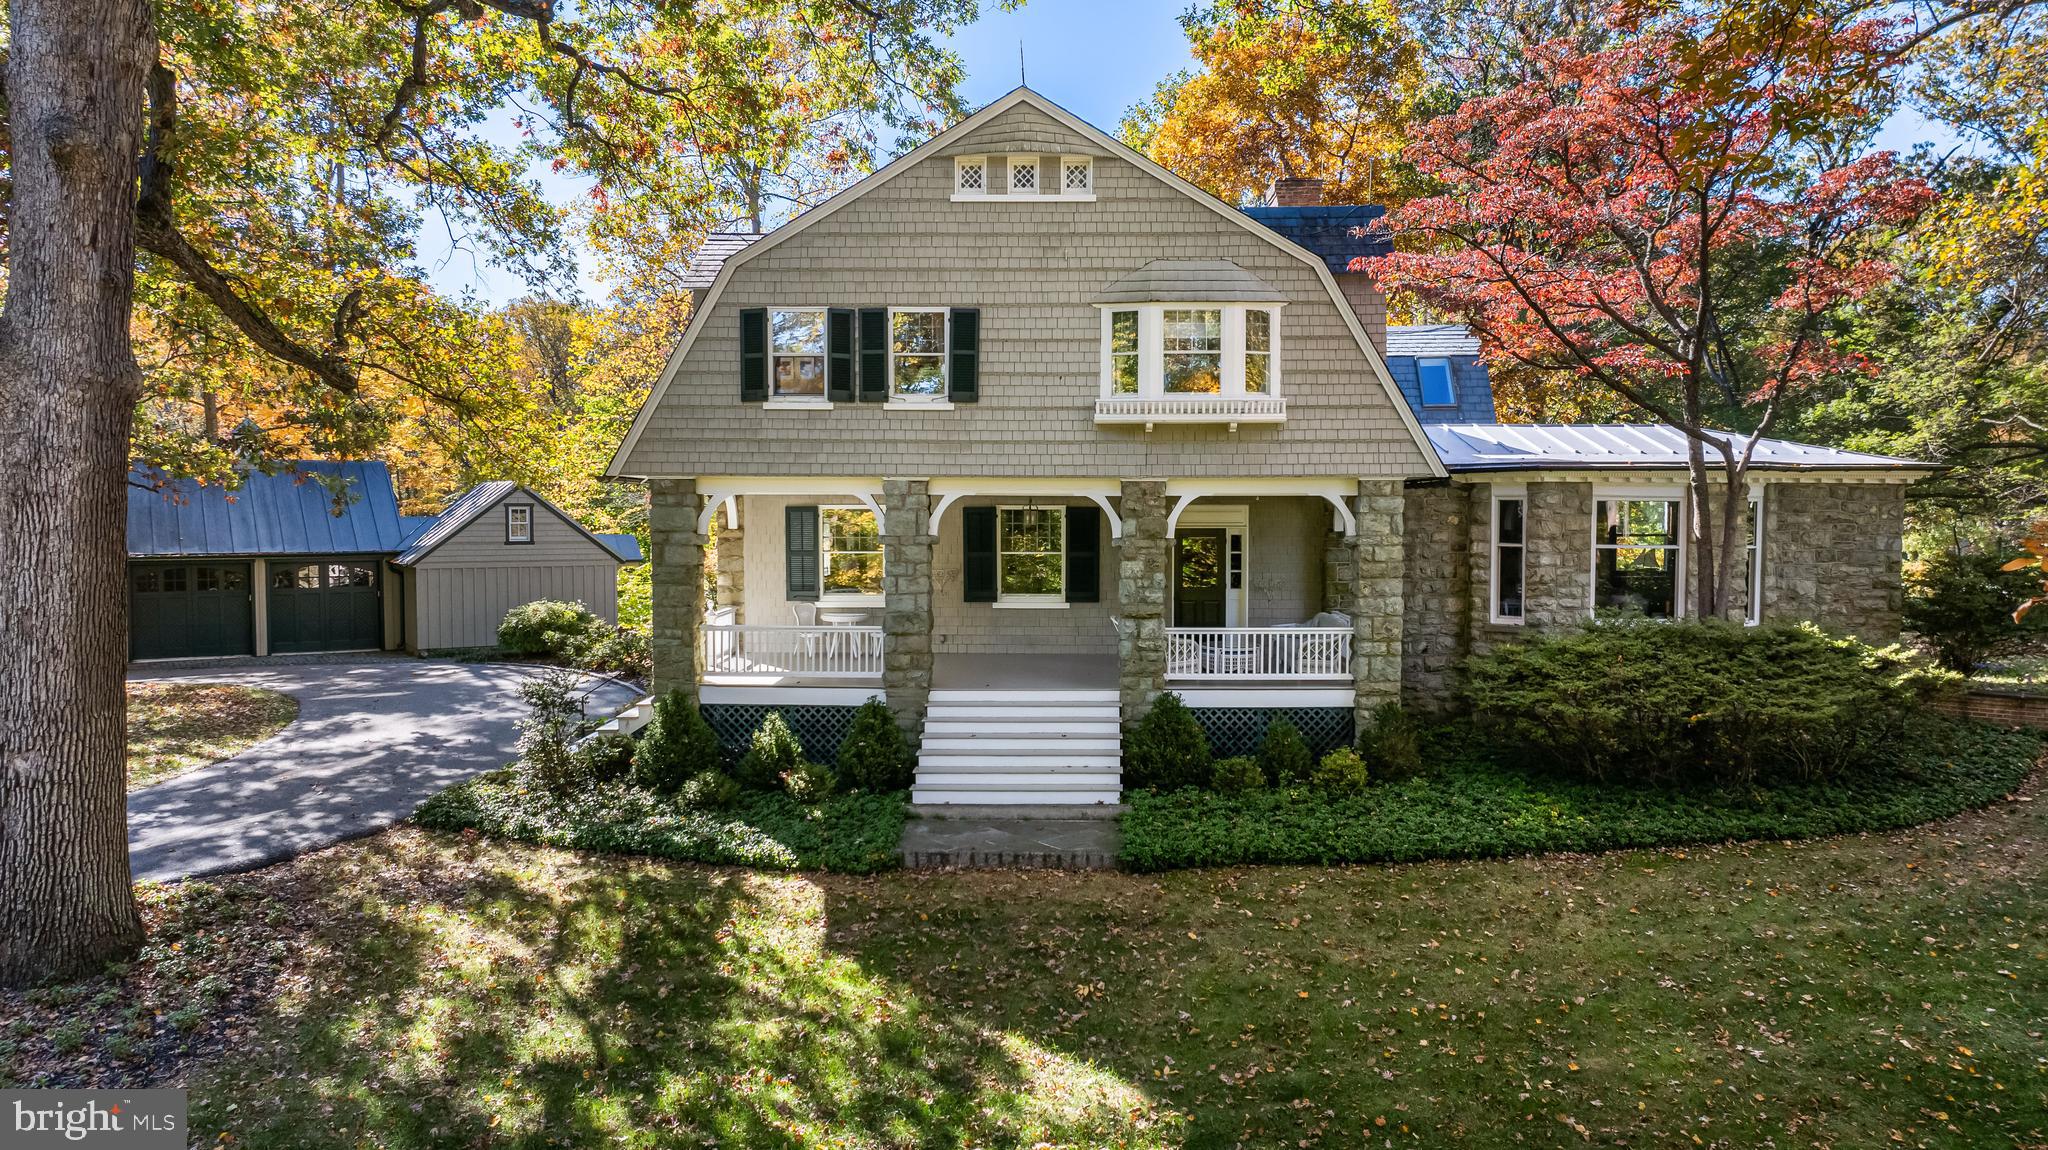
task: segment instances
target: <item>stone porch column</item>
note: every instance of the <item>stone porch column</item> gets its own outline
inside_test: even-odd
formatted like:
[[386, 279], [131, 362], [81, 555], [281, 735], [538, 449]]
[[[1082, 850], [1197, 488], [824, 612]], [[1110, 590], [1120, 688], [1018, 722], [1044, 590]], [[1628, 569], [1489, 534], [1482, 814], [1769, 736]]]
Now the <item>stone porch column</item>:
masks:
[[745, 623], [745, 580], [744, 519], [741, 527], [729, 527], [722, 511], [715, 516], [716, 532], [716, 607], [734, 609], [733, 623]]
[[935, 539], [929, 532], [931, 503], [927, 479], [885, 479], [883, 495], [884, 599], [884, 659], [883, 682], [886, 704], [913, 745], [919, 740], [932, 685], [933, 664], [932, 623], [932, 563]]
[[1352, 540], [1333, 527], [1326, 537], [1323, 559], [1323, 610], [1350, 614], [1353, 610], [1356, 566]]
[[1358, 531], [1352, 546], [1354, 581], [1350, 612], [1354, 626], [1352, 664], [1358, 729], [1363, 730], [1373, 709], [1385, 702], [1398, 701], [1401, 693], [1404, 604], [1404, 493], [1402, 481], [1361, 479], [1354, 505]]
[[653, 479], [648, 482], [649, 519], [652, 571], [651, 626], [652, 686], [656, 695], [677, 688], [695, 699], [700, 681], [702, 624], [706, 592], [703, 573], [705, 536], [696, 529], [700, 508], [694, 479]]
[[1123, 521], [1117, 589], [1118, 616], [1121, 620], [1119, 643], [1119, 672], [1121, 717], [1126, 726], [1141, 718], [1165, 687], [1166, 663], [1166, 603], [1170, 542], [1167, 529], [1169, 509], [1164, 481], [1147, 480], [1122, 482], [1120, 514]]

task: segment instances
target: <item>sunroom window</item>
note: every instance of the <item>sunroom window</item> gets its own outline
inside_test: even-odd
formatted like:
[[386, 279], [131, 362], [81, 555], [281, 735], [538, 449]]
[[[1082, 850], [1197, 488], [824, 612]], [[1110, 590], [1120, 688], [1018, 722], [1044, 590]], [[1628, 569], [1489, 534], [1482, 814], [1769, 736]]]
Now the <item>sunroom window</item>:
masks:
[[1058, 603], [1064, 601], [1064, 571], [1065, 509], [1061, 507], [1002, 507], [998, 509], [997, 555], [998, 563], [998, 603]]
[[1679, 614], [1680, 501], [1659, 498], [1609, 498], [1596, 500], [1594, 554], [1594, 605], [1596, 616], [1637, 614], [1653, 618], [1673, 618]]
[[1103, 398], [1185, 399], [1277, 395], [1280, 372], [1278, 309], [1272, 306], [1218, 303], [1169, 303], [1103, 307], [1102, 392]]
[[779, 396], [823, 397], [825, 382], [825, 342], [826, 310], [822, 309], [773, 309], [769, 314], [771, 353], [771, 377], [774, 394]]

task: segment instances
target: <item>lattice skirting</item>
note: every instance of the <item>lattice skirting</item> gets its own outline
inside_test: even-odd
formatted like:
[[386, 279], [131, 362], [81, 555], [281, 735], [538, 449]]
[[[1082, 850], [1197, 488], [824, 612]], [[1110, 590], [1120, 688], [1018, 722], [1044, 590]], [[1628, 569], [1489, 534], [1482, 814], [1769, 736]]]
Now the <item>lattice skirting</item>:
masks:
[[1275, 718], [1284, 717], [1294, 723], [1310, 748], [1318, 757], [1336, 748], [1353, 745], [1355, 738], [1354, 712], [1351, 708], [1337, 707], [1265, 708], [1197, 708], [1189, 708], [1208, 738], [1213, 756], [1217, 758], [1255, 754], [1267, 727]]
[[857, 707], [828, 705], [783, 705], [724, 703], [707, 703], [700, 706], [701, 713], [717, 735], [728, 758], [735, 763], [745, 752], [754, 733], [770, 711], [779, 711], [802, 745], [808, 760], [829, 765], [836, 762], [840, 745], [850, 730]]

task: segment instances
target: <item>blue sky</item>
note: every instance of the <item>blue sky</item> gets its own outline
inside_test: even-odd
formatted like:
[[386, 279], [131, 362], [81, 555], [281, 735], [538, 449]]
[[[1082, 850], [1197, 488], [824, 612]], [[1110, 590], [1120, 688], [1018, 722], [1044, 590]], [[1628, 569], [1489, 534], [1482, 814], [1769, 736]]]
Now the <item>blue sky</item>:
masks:
[[[945, 41], [964, 61], [967, 77], [962, 91], [970, 107], [979, 107], [1008, 91], [1018, 83], [1020, 44], [1029, 85], [1091, 123], [1112, 132], [1128, 107], [1147, 97], [1161, 78], [1193, 64], [1178, 19], [1191, 0], [1029, 0], [1020, 10], [989, 12]], [[434, 286], [448, 294], [472, 293], [491, 303], [503, 303], [528, 293], [521, 280], [451, 247], [446, 230], [431, 220], [420, 238], [420, 254]], [[1923, 139], [1948, 139], [1946, 131], [1908, 110], [1893, 118], [1877, 140], [1877, 147], [1906, 151]], [[579, 195], [584, 185], [537, 168], [532, 174], [561, 202]], [[604, 288], [584, 266], [581, 288], [592, 299], [602, 299]]]

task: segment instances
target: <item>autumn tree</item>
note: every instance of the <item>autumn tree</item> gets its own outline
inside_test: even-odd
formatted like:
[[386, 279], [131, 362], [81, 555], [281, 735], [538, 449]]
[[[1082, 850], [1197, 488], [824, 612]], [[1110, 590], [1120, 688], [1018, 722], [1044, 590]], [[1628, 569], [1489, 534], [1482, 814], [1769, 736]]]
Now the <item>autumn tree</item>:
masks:
[[[278, 441], [320, 449], [373, 443], [419, 402], [488, 415], [504, 366], [465, 352], [493, 318], [428, 291], [414, 260], [413, 239], [430, 218], [486, 257], [540, 281], [563, 276], [562, 217], [523, 173], [541, 160], [593, 182], [593, 211], [654, 200], [671, 221], [713, 218], [731, 198], [733, 172], [767, 173], [829, 126], [855, 164], [866, 143], [958, 112], [958, 62], [936, 39], [976, 13], [977, 0], [725, 0], [715, 5], [620, 2], [558, 8], [548, 0], [380, 0], [344, 8], [202, 0], [152, 9], [138, 0], [9, 0], [4, 80], [7, 294], [0, 324], [0, 540], [11, 578], [0, 582], [0, 985], [77, 972], [124, 951], [140, 937], [126, 863], [122, 714], [125, 653], [125, 475], [144, 382], [129, 340], [132, 323], [159, 382], [135, 444], [197, 471]], [[522, 135], [506, 145], [497, 130], [509, 120]]]
[[[1892, 267], [1871, 240], [1914, 217], [1930, 196], [1925, 183], [1903, 176], [1888, 153], [1841, 160], [1873, 118], [1865, 96], [1889, 46], [1885, 25], [1871, 21], [1840, 28], [1819, 17], [1791, 17], [1740, 39], [1695, 18], [1676, 16], [1649, 22], [1612, 47], [1584, 54], [1555, 42], [1530, 49], [1531, 77], [1495, 95], [1477, 98], [1412, 132], [1408, 157], [1442, 190], [1397, 209], [1388, 219], [1395, 234], [1421, 238], [1418, 248], [1360, 262], [1359, 269], [1467, 319], [1497, 359], [1585, 377], [1686, 436], [1692, 506], [1721, 509], [1713, 528], [1703, 510], [1689, 527], [1696, 572], [1693, 612], [1704, 618], [1727, 614], [1732, 563], [1740, 553], [1745, 481], [1757, 440], [1771, 431], [1790, 396], [1822, 379], [1862, 368], [1830, 339], [1835, 311], [1891, 279]], [[1722, 498], [1709, 498], [1717, 474]]]
[[1269, 3], [1223, 2], [1193, 9], [1181, 19], [1199, 68], [1167, 78], [1148, 101], [1128, 111], [1120, 129], [1126, 143], [1223, 200], [1242, 204], [1256, 200], [1276, 176], [1321, 177], [1333, 203], [1386, 203], [1404, 199], [1410, 186], [1400, 152], [1417, 86], [1416, 46], [1387, 7], [1360, 6], [1329, 10], [1282, 0]]

